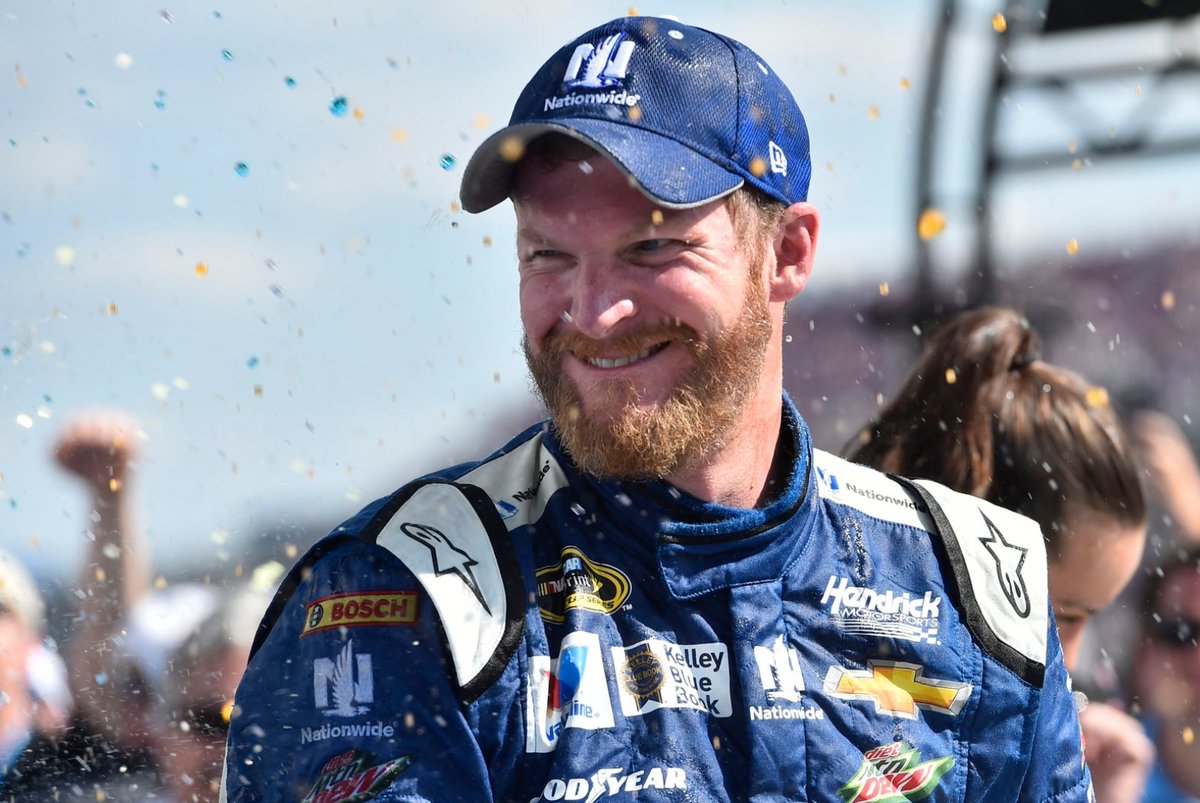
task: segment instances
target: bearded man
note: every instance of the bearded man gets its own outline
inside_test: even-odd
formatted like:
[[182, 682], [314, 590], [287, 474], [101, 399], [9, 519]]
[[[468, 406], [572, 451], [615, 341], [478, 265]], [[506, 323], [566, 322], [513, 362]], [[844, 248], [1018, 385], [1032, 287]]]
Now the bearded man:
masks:
[[781, 383], [784, 306], [803, 291], [812, 271], [820, 218], [807, 199], [811, 163], [806, 123], [790, 92], [762, 58], [730, 38], [664, 18], [622, 18], [590, 31], [556, 52], [523, 90], [508, 126], [482, 143], [463, 174], [462, 206], [476, 213], [511, 198], [516, 215], [524, 351], [550, 417], [483, 460], [423, 477], [365, 508], [304, 556], [284, 582], [261, 630], [231, 718], [224, 790], [229, 800], [646, 801], [1088, 800], [1091, 789], [1046, 592], [1044, 551], [1036, 524], [1011, 512], [937, 486], [896, 480], [819, 452]]

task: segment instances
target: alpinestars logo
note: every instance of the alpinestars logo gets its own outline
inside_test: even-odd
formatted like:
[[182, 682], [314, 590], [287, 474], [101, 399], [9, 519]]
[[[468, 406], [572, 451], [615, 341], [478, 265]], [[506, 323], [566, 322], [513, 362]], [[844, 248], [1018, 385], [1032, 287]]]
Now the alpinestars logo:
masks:
[[[623, 87], [630, 59], [636, 46], [634, 42], [626, 40], [623, 32], [605, 38], [598, 46], [586, 43], [577, 46], [570, 59], [563, 76], [562, 87], [564, 95], [545, 99], [544, 112], [581, 104], [596, 104], [634, 106], [640, 101], [640, 95], [627, 93]], [[576, 92], [589, 89], [610, 91], [590, 92]]]
[[1031, 605], [1022, 570], [1028, 549], [1005, 541], [1002, 533], [990, 519], [980, 511], [988, 530], [988, 534], [980, 539], [995, 563], [999, 580], [1005, 596], [1018, 616], [1025, 618], [1029, 617]]
[[429, 525], [410, 523], [402, 523], [400, 529], [404, 534], [428, 548], [432, 554], [434, 572], [438, 576], [456, 574], [471, 591], [488, 614], [492, 614], [471, 568], [479, 563], [466, 552], [457, 546], [441, 531]]
[[315, 706], [326, 716], [352, 717], [368, 713], [373, 702], [373, 681], [371, 654], [354, 655], [353, 641], [349, 640], [335, 659], [319, 658], [313, 661]]
[[864, 761], [850, 781], [839, 790], [839, 795], [845, 803], [906, 803], [926, 798], [933, 793], [942, 777], [954, 766], [953, 756], [921, 762], [921, 753], [905, 742], [901, 741], [877, 747], [864, 754]]

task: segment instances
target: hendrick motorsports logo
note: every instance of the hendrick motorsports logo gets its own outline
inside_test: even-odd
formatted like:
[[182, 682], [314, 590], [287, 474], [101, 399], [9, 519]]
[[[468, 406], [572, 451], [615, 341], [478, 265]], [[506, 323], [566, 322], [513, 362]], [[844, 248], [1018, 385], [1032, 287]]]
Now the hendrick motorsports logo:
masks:
[[940, 758], [921, 763], [921, 753], [905, 742], [901, 741], [877, 747], [864, 754], [864, 761], [850, 781], [839, 790], [839, 795], [845, 803], [902, 803], [924, 799], [935, 790], [940, 780], [954, 765], [953, 757]]
[[579, 549], [569, 546], [562, 549], [560, 562], [553, 566], [540, 568], [536, 571], [537, 591], [541, 617], [548, 622], [560, 625], [566, 621], [566, 612], [575, 608], [610, 614], [621, 607], [629, 597], [630, 583], [628, 576], [613, 566], [592, 561]]
[[413, 757], [406, 755], [377, 764], [371, 764], [373, 757], [356, 749], [351, 749], [329, 760], [322, 768], [310, 791], [304, 797], [300, 803], [355, 803], [375, 797], [396, 777], [405, 771], [414, 761]]
[[927, 591], [920, 597], [914, 597], [908, 592], [897, 594], [891, 590], [881, 592], [868, 588], [852, 586], [847, 578], [831, 575], [821, 601], [829, 610], [839, 628], [850, 633], [895, 638], [916, 642], [937, 643], [940, 605], [942, 598]]

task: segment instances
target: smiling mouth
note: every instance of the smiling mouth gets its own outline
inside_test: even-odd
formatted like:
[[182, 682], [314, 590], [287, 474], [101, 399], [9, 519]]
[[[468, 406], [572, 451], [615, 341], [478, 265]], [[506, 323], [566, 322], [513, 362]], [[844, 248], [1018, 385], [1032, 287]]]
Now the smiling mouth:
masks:
[[631, 355], [617, 358], [585, 357], [581, 359], [590, 366], [603, 369], [610, 369], [624, 367], [642, 361], [666, 348], [667, 343], [662, 343]]

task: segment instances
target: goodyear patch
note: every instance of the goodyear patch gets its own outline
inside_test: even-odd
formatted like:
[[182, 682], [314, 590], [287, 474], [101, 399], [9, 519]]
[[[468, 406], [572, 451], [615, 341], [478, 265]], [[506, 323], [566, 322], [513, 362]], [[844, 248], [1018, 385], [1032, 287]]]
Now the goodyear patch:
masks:
[[416, 622], [418, 609], [419, 595], [414, 591], [385, 591], [368, 593], [358, 592], [340, 594], [316, 600], [306, 607], [305, 624], [300, 638], [325, 630], [346, 627], [383, 626], [409, 626]]

